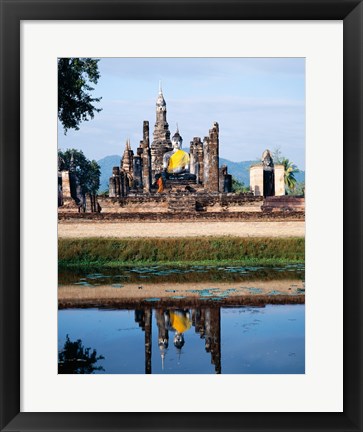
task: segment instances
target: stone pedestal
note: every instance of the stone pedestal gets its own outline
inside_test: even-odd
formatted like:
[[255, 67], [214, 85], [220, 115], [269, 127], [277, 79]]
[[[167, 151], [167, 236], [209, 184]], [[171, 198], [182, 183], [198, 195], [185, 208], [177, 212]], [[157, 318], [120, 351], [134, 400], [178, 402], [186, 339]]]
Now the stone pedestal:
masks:
[[170, 197], [168, 204], [168, 210], [172, 212], [195, 212], [196, 210], [196, 198], [188, 194], [176, 193]]

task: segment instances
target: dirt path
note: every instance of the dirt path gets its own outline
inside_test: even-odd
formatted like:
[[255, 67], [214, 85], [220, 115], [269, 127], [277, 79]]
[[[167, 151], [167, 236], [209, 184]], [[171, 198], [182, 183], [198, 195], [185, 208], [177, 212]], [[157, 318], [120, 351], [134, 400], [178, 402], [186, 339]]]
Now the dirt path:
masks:
[[58, 225], [58, 236], [64, 238], [102, 237], [125, 238], [150, 237], [166, 238], [171, 237], [223, 236], [252, 237], [305, 237], [305, 221], [275, 222], [239, 222], [234, 221], [222, 222], [152, 222], [97, 222], [85, 220], [81, 222], [76, 222], [60, 221]]

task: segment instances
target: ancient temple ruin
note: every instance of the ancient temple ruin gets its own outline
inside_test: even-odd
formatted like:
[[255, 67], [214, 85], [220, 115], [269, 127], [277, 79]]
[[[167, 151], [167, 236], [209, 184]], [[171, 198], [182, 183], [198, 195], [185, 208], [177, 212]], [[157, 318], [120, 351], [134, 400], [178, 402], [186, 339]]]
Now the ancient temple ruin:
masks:
[[[155, 309], [155, 314], [158, 336], [158, 346], [163, 370], [165, 359], [172, 346], [176, 349], [179, 356], [185, 344], [184, 333], [194, 329], [194, 332], [200, 335], [200, 339], [204, 341], [204, 348], [206, 352], [210, 354], [210, 360], [214, 368], [216, 374], [220, 374], [222, 370], [221, 339], [221, 313], [219, 307], [202, 307], [204, 308], [181, 309]], [[152, 317], [153, 311], [151, 308], [135, 309], [135, 321], [144, 332], [145, 371], [146, 375], [152, 373], [152, 351], [151, 347], [152, 341], [151, 333], [152, 327]], [[178, 316], [179, 320], [174, 320], [172, 316]]]
[[285, 195], [284, 170], [284, 165], [278, 164], [274, 164], [273, 159], [269, 150], [265, 150], [262, 155], [261, 162], [250, 167], [250, 188], [252, 193], [256, 196], [270, 197], [271, 196], [281, 196]]
[[231, 192], [232, 184], [232, 178], [229, 174], [226, 166], [219, 168], [219, 123], [214, 122], [208, 134], [202, 141], [200, 137], [194, 137], [190, 144], [189, 152], [182, 149], [183, 140], [178, 127], [172, 138], [167, 119], [167, 108], [161, 87], [156, 102], [156, 120], [153, 133], [153, 140], [150, 145], [150, 133], [148, 120], [143, 122], [143, 135], [135, 155], [131, 147], [131, 142], [127, 140], [122, 158], [119, 167], [114, 167], [109, 182], [109, 198], [121, 198], [136, 194], [160, 194], [188, 187], [195, 191], [202, 190], [210, 193]]
[[148, 121], [143, 121], [142, 136], [136, 151], [132, 150], [130, 139], [126, 141], [124, 150], [119, 165], [113, 168], [109, 182], [109, 196], [102, 195], [92, 196], [79, 194], [75, 172], [59, 170], [58, 179], [59, 195], [58, 199], [59, 213], [71, 218], [70, 213], [101, 213], [107, 217], [135, 220], [165, 220], [201, 218], [223, 219], [249, 217], [264, 212], [304, 212], [304, 198], [285, 196], [284, 173], [284, 166], [274, 163], [269, 150], [264, 151], [260, 162], [250, 167], [250, 193], [232, 193], [232, 177], [228, 172], [227, 166], [219, 166], [219, 125], [215, 121], [205, 137], [193, 137], [190, 142], [189, 149], [184, 149], [182, 133], [178, 126], [172, 136], [167, 119], [167, 107], [163, 93], [160, 87], [155, 107], [156, 121], [151, 135]]
[[84, 193], [81, 185], [74, 160], [73, 153], [70, 162], [69, 169], [64, 169], [64, 160], [58, 155], [58, 208], [65, 212], [77, 213], [86, 212], [98, 212], [101, 210], [98, 203], [96, 194], [90, 193]]

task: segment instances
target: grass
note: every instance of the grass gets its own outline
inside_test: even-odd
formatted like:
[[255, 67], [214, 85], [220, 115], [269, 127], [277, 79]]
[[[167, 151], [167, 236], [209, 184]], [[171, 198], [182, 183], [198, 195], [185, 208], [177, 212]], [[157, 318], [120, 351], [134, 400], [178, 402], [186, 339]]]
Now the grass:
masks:
[[111, 267], [158, 264], [179, 266], [188, 265], [231, 265], [235, 264], [244, 265], [272, 265], [292, 263], [303, 263], [305, 259], [305, 238], [271, 238], [203, 237], [191, 238], [168, 238], [122, 239], [102, 238], [58, 239], [58, 261], [60, 267], [98, 266]]

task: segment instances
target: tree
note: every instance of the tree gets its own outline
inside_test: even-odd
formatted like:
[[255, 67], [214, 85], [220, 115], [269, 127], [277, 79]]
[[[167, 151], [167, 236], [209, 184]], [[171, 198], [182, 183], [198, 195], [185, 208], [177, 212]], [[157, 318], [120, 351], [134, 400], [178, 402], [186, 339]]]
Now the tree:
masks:
[[297, 180], [296, 181], [295, 174], [299, 171], [296, 166], [286, 158], [283, 158], [281, 163], [284, 167], [284, 181], [285, 185], [289, 190], [293, 191], [295, 188]]
[[67, 149], [65, 152], [59, 151], [58, 156], [61, 163], [60, 170], [75, 170], [83, 194], [89, 193], [96, 194], [100, 185], [100, 167], [95, 160], [88, 160], [83, 153], [84, 152], [74, 149]]
[[101, 174], [100, 167], [96, 161], [95, 160], [91, 160], [89, 165], [88, 168], [88, 174], [86, 178], [86, 187], [88, 191], [92, 194], [96, 194], [100, 186], [100, 176]]
[[277, 147], [272, 153], [272, 157], [274, 164], [279, 164], [284, 165], [284, 180], [286, 192], [294, 192], [297, 182], [296, 177], [295, 179], [295, 174], [299, 172], [299, 170], [296, 165], [292, 163], [289, 159], [282, 155], [281, 148]]
[[236, 179], [237, 178], [232, 177], [232, 192], [237, 193], [246, 193], [250, 192], [250, 189], [246, 186], [245, 186], [244, 182], [241, 182]]
[[302, 182], [297, 182], [293, 191], [291, 191], [291, 195], [298, 196], [305, 196], [305, 183], [304, 181]]
[[91, 353], [91, 348], [84, 348], [81, 340], [79, 339], [73, 343], [68, 336], [67, 334], [63, 349], [59, 352], [58, 361], [58, 374], [91, 374], [95, 371], [104, 371], [103, 366], [95, 366], [98, 360], [104, 359], [103, 355], [97, 357], [97, 351], [93, 350]]
[[58, 117], [63, 126], [65, 135], [69, 129], [79, 130], [79, 124], [83, 121], [87, 121], [91, 118], [94, 118], [94, 112], [100, 112], [102, 108], [96, 108], [94, 103], [99, 102], [102, 98], [92, 98], [90, 92], [95, 89], [88, 84], [90, 83], [97, 84], [98, 80], [100, 76], [98, 68], [99, 59], [83, 58], [60, 58], [58, 61]]
[[272, 158], [274, 163], [277, 164], [282, 164], [284, 157], [282, 154], [281, 149], [280, 147], [276, 147], [274, 151], [272, 153]]

